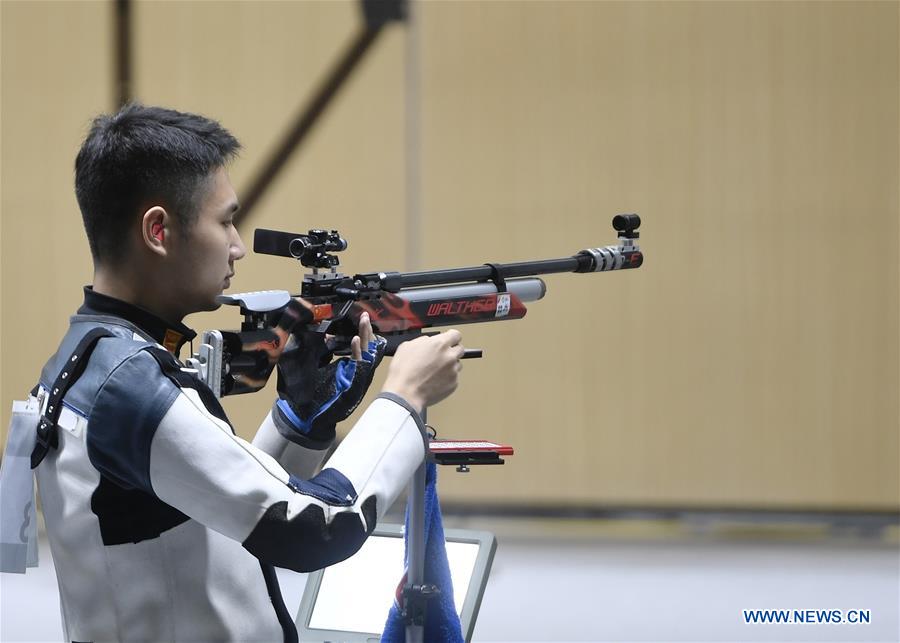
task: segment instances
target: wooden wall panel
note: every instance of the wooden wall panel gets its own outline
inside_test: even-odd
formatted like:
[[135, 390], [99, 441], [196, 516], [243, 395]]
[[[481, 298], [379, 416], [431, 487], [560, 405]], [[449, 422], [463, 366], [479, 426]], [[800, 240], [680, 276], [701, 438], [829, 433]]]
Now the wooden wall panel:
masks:
[[444, 476], [444, 497], [540, 502], [622, 503], [896, 507], [898, 497], [897, 6], [883, 3], [521, 3], [427, 3], [425, 7], [426, 254], [435, 265], [559, 255], [609, 240], [609, 220], [614, 213], [637, 210], [643, 217], [644, 268], [629, 274], [552, 277], [546, 302], [535, 304], [525, 321], [500, 329], [466, 331], [467, 338], [489, 349], [484, 364], [468, 364], [463, 389], [453, 403], [435, 409], [433, 420], [455, 434], [500, 436], [520, 448], [507, 467], [465, 478]]
[[68, 327], [68, 317], [82, 301], [81, 287], [92, 280], [90, 255], [74, 193], [73, 176], [74, 158], [94, 114], [110, 109], [112, 101], [112, 12], [110, 2], [29, 2], [4, 0], [0, 5], [0, 163], [3, 169], [0, 184], [0, 283], [2, 306], [0, 313], [0, 399], [3, 445], [13, 399], [23, 399], [32, 387], [48, 354]]
[[[518, 448], [507, 466], [441, 477], [444, 499], [524, 504], [667, 505], [766, 507], [898, 508], [900, 491], [898, 191], [898, 4], [884, 2], [824, 3], [436, 2], [422, 4], [423, 194], [422, 268], [560, 256], [612, 241], [611, 215], [629, 210], [641, 213], [646, 265], [636, 272], [548, 277], [549, 294], [520, 322], [463, 328], [466, 344], [485, 348], [486, 359], [466, 363], [461, 390], [429, 416], [442, 435], [504, 439]], [[10, 401], [28, 389], [48, 350], [32, 336], [54, 343], [90, 275], [90, 262], [72, 191], [70, 165], [91, 116], [112, 106], [111, 5], [105, 2], [31, 3], [3, 1], [2, 10], [2, 422], [5, 429]], [[242, 140], [246, 150], [230, 172], [238, 192], [360, 24], [356, 3], [140, 1], [135, 4], [135, 95], [143, 100], [216, 116]], [[405, 269], [404, 192], [404, 31], [388, 28], [249, 224], [302, 231], [313, 226], [338, 227], [352, 240], [344, 262], [349, 270]], [[301, 274], [285, 260], [249, 257], [239, 264], [234, 289], [293, 288]], [[272, 399], [270, 393], [225, 401], [241, 434], [249, 435]], [[196, 328], [235, 327], [232, 310], [189, 318]]]

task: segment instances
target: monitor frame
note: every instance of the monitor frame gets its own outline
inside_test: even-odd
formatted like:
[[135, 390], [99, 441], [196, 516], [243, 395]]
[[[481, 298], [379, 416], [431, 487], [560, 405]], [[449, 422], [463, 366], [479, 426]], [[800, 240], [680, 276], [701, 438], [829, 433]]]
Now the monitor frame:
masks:
[[[476, 543], [479, 547], [469, 584], [462, 607], [459, 611], [462, 633], [466, 643], [470, 643], [497, 547], [497, 540], [492, 532], [460, 529], [444, 529], [445, 539], [450, 542]], [[381, 632], [366, 633], [336, 630], [329, 630], [309, 627], [318, 594], [326, 568], [309, 573], [295, 622], [300, 640], [312, 643], [330, 643], [334, 642], [355, 643], [370, 643], [380, 641]], [[372, 536], [395, 538], [403, 540], [403, 526], [398, 524], [380, 524], [373, 532]], [[398, 581], [402, 574], [402, 570], [398, 570]]]

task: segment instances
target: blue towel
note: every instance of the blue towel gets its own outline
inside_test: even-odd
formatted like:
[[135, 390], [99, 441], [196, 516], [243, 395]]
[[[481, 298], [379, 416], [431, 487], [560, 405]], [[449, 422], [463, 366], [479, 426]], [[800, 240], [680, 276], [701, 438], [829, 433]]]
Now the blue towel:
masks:
[[[441, 591], [439, 597], [428, 600], [423, 640], [432, 643], [463, 643], [460, 621], [454, 605], [452, 582], [446, 550], [440, 507], [436, 489], [436, 466], [434, 462], [428, 462], [426, 466], [425, 516], [424, 520], [426, 537], [424, 576], [424, 584], [435, 584]], [[400, 607], [396, 600], [389, 613], [386, 625], [381, 639], [382, 643], [403, 643], [405, 639], [405, 623], [401, 615]], [[405, 539], [407, 563], [408, 569], [408, 554], [409, 514], [407, 510]], [[397, 595], [407, 580], [405, 574]]]

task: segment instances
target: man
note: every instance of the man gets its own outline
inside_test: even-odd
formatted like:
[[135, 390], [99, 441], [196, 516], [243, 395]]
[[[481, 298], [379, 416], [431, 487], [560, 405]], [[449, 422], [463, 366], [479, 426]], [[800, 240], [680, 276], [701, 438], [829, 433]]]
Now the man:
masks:
[[251, 444], [237, 437], [208, 387], [184, 371], [174, 355], [195, 334], [181, 323], [187, 313], [217, 308], [216, 298], [228, 286], [245, 249], [232, 221], [239, 205], [225, 169], [240, 145], [222, 126], [201, 116], [130, 104], [114, 115], [97, 117], [76, 159], [76, 191], [95, 265], [94, 281], [58, 350], [43, 369], [39, 394], [45, 407], [65, 381], [76, 344], [95, 328], [112, 335], [98, 340], [83, 373], [65, 394], [56, 447], [46, 447], [35, 469], [59, 584], [66, 640], [241, 641], [296, 640], [296, 631], [282, 601], [273, 565], [304, 571], [323, 567], [353, 555], [424, 459], [427, 443], [419, 413], [455, 391], [463, 348], [456, 330], [406, 343], [392, 360], [383, 390], [319, 473], [313, 476], [335, 436], [333, 422], [348, 415], [365, 390], [381, 349], [364, 317], [341, 376], [358, 385], [325, 387], [328, 397], [309, 390], [322, 384], [292, 377], [290, 354], [279, 363], [279, 398]]

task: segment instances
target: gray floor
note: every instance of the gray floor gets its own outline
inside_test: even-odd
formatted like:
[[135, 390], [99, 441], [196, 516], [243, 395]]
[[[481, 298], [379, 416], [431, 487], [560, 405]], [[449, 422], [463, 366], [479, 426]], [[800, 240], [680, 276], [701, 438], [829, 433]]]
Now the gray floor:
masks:
[[[896, 544], [876, 541], [830, 542], [739, 542], [718, 538], [684, 539], [584, 537], [545, 538], [546, 528], [538, 538], [507, 523], [498, 531], [499, 547], [475, 632], [477, 641], [900, 641], [900, 552]], [[24, 576], [0, 574], [0, 641], [56, 641], [61, 639], [56, 586], [45, 541], [42, 545], [42, 565]], [[743, 609], [870, 609], [872, 618], [868, 625], [834, 624], [744, 625]], [[294, 611], [299, 604], [305, 576], [291, 572], [280, 573], [287, 606]]]

